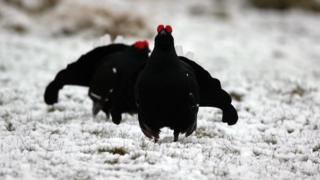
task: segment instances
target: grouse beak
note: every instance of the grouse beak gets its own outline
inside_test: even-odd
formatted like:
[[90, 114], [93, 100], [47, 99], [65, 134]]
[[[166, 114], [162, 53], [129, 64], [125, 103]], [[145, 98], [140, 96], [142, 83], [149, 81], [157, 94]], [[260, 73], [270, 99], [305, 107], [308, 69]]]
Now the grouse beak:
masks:
[[159, 34], [159, 35], [163, 36], [167, 34], [167, 33], [164, 29], [160, 31]]
[[97, 115], [102, 108], [104, 106], [99, 102], [93, 102], [92, 113], [94, 117]]

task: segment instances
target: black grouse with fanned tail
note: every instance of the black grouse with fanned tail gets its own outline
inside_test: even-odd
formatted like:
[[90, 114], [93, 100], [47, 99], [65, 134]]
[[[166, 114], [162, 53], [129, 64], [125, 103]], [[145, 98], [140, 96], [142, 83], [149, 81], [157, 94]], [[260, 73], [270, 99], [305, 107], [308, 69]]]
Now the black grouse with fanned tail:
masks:
[[196, 129], [197, 123], [197, 117], [199, 102], [199, 89], [196, 76], [191, 66], [181, 61], [177, 55], [174, 46], [174, 40], [171, 34], [172, 30], [171, 26], [158, 25], [158, 33], [155, 39], [155, 47], [145, 67], [139, 76], [136, 85], [136, 99], [138, 107], [138, 117], [140, 126], [143, 132], [147, 137], [152, 138], [156, 141], [159, 139], [159, 135], [161, 127], [168, 127], [174, 130], [174, 141], [177, 141], [180, 133], [185, 133], [187, 137]]

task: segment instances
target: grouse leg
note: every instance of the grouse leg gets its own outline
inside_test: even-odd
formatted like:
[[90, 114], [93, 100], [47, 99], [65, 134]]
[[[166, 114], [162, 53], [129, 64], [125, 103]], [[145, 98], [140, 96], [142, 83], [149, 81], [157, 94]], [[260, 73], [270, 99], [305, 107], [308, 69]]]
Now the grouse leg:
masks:
[[119, 125], [122, 119], [121, 114], [121, 112], [120, 111], [113, 109], [111, 111], [112, 122], [118, 125], [118, 123]]
[[174, 133], [174, 142], [177, 142], [179, 138], [179, 134], [180, 132], [175, 130]]

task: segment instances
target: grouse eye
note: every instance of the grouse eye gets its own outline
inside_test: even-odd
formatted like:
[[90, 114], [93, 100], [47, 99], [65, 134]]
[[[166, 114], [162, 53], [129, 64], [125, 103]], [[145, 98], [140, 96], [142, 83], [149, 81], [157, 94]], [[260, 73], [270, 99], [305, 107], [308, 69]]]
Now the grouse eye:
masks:
[[172, 31], [172, 27], [169, 25], [168, 24], [165, 28], [166, 32], [171, 33]]
[[164, 29], [164, 25], [160, 24], [162, 25], [158, 25], [157, 30], [158, 33]]

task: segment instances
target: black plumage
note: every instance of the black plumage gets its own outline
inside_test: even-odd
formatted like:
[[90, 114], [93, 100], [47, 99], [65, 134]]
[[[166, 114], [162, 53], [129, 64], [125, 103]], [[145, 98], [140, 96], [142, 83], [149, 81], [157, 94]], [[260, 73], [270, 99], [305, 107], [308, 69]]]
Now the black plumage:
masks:
[[139, 72], [146, 62], [148, 58], [148, 52], [150, 51], [148, 47], [148, 43], [145, 41], [138, 41], [138, 42], [126, 49], [126, 50], [109, 55], [103, 58], [103, 62], [97, 69], [93, 76], [92, 80], [90, 84], [89, 93], [90, 98], [93, 100], [93, 115], [97, 114], [102, 109], [108, 117], [111, 113], [112, 120], [115, 124], [119, 124], [121, 120], [121, 114], [125, 112], [133, 113], [137, 112], [137, 108], [135, 103], [134, 94], [134, 85]]
[[179, 55], [179, 59], [190, 66], [191, 66], [194, 71], [199, 85], [200, 93], [200, 107], [215, 107], [221, 109], [223, 114], [222, 117], [222, 121], [228, 123], [228, 125], [233, 125], [237, 122], [238, 118], [238, 115], [236, 110], [231, 103], [233, 101], [232, 100], [229, 94], [221, 88], [221, 85], [219, 80], [212, 77], [211, 76], [209, 72], [207, 71], [202, 67], [193, 61], [185, 57]]
[[174, 130], [174, 141], [177, 141], [180, 133], [186, 133], [187, 137], [196, 129], [197, 123], [197, 116], [199, 100], [199, 89], [196, 76], [191, 66], [181, 61], [177, 55], [174, 46], [174, 40], [171, 34], [171, 27], [160, 25], [158, 28], [158, 34], [155, 39], [155, 47], [146, 65], [139, 76], [136, 85], [135, 93], [138, 106], [138, 117], [140, 126], [144, 134], [150, 138], [154, 138], [156, 142], [159, 138], [160, 129], [163, 127], [168, 127]]
[[[44, 99], [47, 104], [53, 104], [58, 102], [58, 98], [59, 90], [63, 88], [63, 86], [68, 85], [91, 86], [90, 90], [94, 90], [99, 95], [95, 97], [95, 93], [89, 95], [94, 102], [93, 113], [97, 114], [99, 110], [103, 110], [108, 117], [111, 112], [115, 123], [120, 123], [122, 112], [138, 113], [135, 101], [134, 103], [133, 90], [138, 75], [142, 70], [146, 62], [148, 51], [141, 51], [143, 58], [139, 58], [139, 54], [126, 53], [133, 47], [125, 44], [111, 44], [102, 47], [98, 47], [80, 57], [77, 61], [70, 64], [64, 69], [60, 71], [52, 82], [50, 82], [45, 91]], [[197, 82], [199, 86], [200, 101], [199, 102], [200, 107], [215, 107], [220, 108], [223, 112], [222, 121], [232, 125], [236, 123], [238, 119], [237, 113], [231, 102], [231, 98], [229, 94], [222, 89], [219, 80], [211, 77], [211, 75], [202, 67], [195, 62], [183, 56], [179, 56], [180, 61], [194, 73]], [[114, 67], [113, 65], [115, 61], [112, 59], [122, 59], [121, 57], [125, 57], [118, 64], [122, 68], [125, 73], [120, 76], [114, 76]], [[106, 91], [114, 88], [119, 88], [114, 95], [110, 96], [110, 92]], [[135, 42], [136, 47], [140, 48], [144, 46], [146, 42]], [[114, 100], [107, 101], [98, 100], [108, 96]], [[135, 60], [131, 61], [131, 59], [137, 59], [141, 59], [137, 61]], [[122, 75], [127, 78], [122, 79]], [[92, 80], [94, 76], [96, 80]], [[133, 63], [138, 62], [137, 65]], [[125, 51], [124, 55], [121, 54]], [[125, 82], [131, 82], [126, 84]]]
[[84, 86], [88, 87], [92, 78], [94, 72], [101, 62], [103, 57], [114, 53], [123, 51], [129, 47], [129, 45], [121, 44], [111, 44], [104, 46], [98, 47], [83, 55], [76, 61], [70, 64], [64, 69], [58, 72], [53, 81], [49, 83], [45, 90], [44, 96], [44, 100], [46, 104], [50, 105], [54, 104], [58, 102], [58, 98], [59, 92], [65, 85], [75, 85]]

